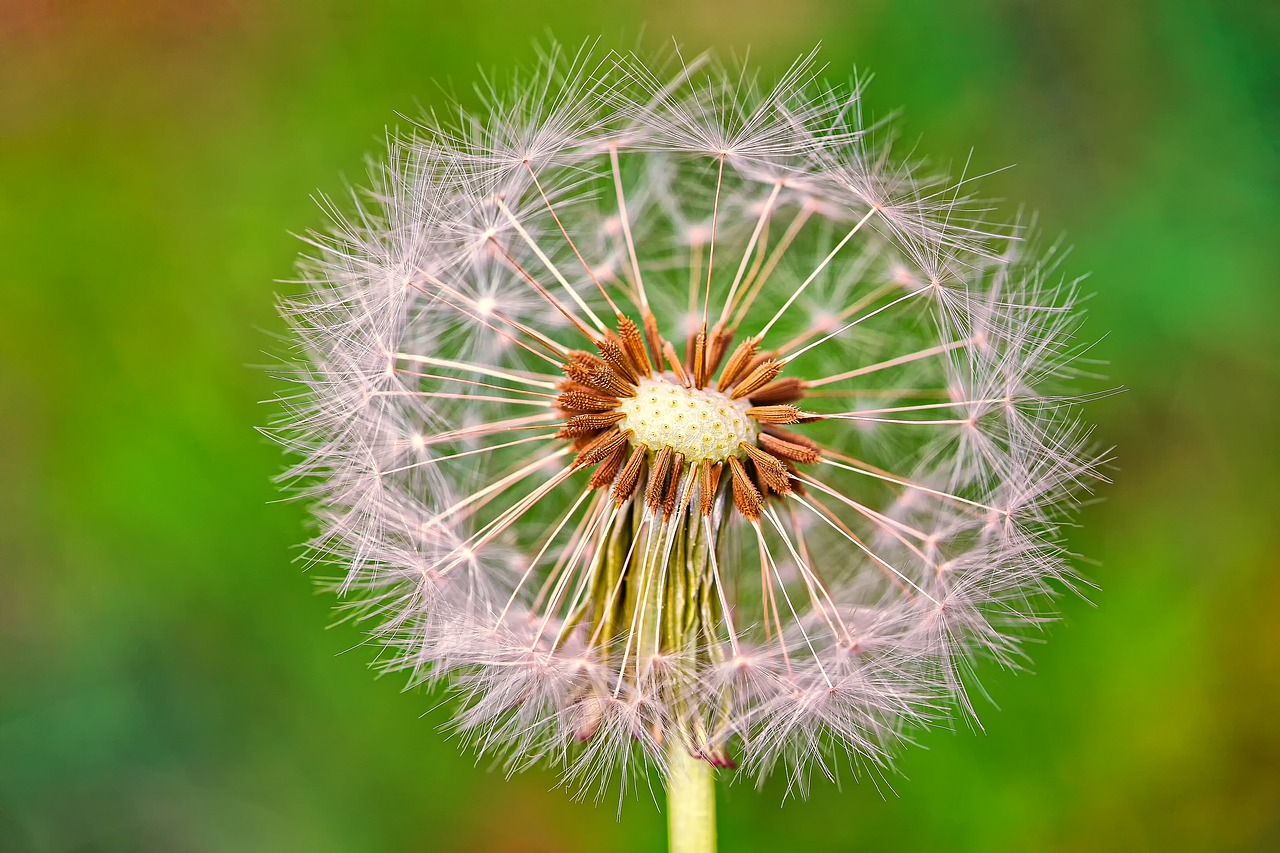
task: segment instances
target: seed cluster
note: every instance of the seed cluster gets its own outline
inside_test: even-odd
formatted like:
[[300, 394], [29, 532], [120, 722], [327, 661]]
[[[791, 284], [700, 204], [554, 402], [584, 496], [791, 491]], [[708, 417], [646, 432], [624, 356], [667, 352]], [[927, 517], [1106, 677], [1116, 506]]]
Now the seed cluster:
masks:
[[592, 489], [611, 488], [613, 500], [620, 505], [632, 497], [647, 470], [646, 506], [668, 516], [694, 499], [693, 478], [697, 477], [700, 513], [711, 515], [726, 467], [730, 475], [725, 489], [739, 512], [752, 521], [758, 519], [769, 495], [802, 492], [797, 465], [817, 463], [821, 457], [817, 443], [782, 426], [807, 420], [795, 403], [804, 397], [804, 382], [794, 378], [778, 378], [783, 366], [771, 352], [760, 352], [758, 338], [747, 338], [730, 351], [734, 330], [721, 327], [692, 336], [682, 361], [671, 343], [660, 338], [653, 315], [645, 316], [645, 334], [629, 319], [619, 314], [617, 330], [595, 341], [598, 352], [570, 351], [556, 404], [567, 419], [558, 436], [569, 439], [577, 453], [573, 467], [597, 466], [589, 482]]
[[456, 730], [511, 771], [547, 760], [575, 790], [645, 778], [651, 765], [678, 780], [692, 761], [723, 769], [739, 758], [746, 776], [785, 773], [788, 791], [839, 775], [838, 756], [878, 773], [917, 728], [975, 707], [966, 691], [977, 659], [1018, 666], [1022, 633], [1041, 634], [1049, 595], [1077, 585], [1061, 534], [1107, 460], [1070, 391], [1088, 344], [1078, 340], [1077, 289], [1020, 223], [1000, 223], [964, 180], [954, 184], [894, 157], [885, 144], [894, 134], [863, 125], [859, 91], [824, 86], [809, 56], [768, 86], [750, 68], [676, 56], [652, 66], [631, 55], [555, 52], [533, 75], [518, 75], [509, 94], [486, 86], [486, 109], [395, 136], [352, 213], [308, 240], [302, 271], [308, 292], [283, 306], [296, 336], [277, 436], [299, 458], [284, 478], [318, 508], [310, 559], [346, 570], [335, 588], [366, 618], [383, 666], [450, 684], [460, 697]]

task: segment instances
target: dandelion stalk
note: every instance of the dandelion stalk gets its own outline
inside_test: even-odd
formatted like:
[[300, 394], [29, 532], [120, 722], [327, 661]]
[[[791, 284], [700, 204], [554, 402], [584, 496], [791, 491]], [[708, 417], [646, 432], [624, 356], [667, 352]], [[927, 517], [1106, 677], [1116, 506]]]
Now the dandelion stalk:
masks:
[[715, 815], [715, 787], [714, 772], [708, 763], [692, 756], [678, 745], [673, 745], [668, 755], [667, 790], [669, 846], [671, 853], [713, 853], [717, 850]]
[[286, 476], [316, 508], [315, 563], [342, 569], [334, 586], [387, 651], [380, 662], [457, 693], [456, 730], [510, 773], [541, 762], [557, 766], [566, 785], [590, 795], [661, 772], [667, 781], [672, 850], [714, 850], [714, 778], [783, 776], [789, 792], [804, 794], [812, 778], [838, 779], [842, 766], [885, 774], [899, 745], [922, 727], [972, 709], [970, 671], [980, 657], [1018, 666], [1021, 634], [1042, 628], [1052, 595], [1075, 582], [1060, 531], [1103, 464], [1070, 388], [1087, 347], [1077, 343], [1076, 289], [1019, 223], [996, 224], [967, 188], [898, 161], [859, 116], [860, 92], [820, 85], [806, 56], [772, 86], [708, 59], [651, 67], [630, 56], [567, 56], [554, 49], [540, 68], [453, 125], [426, 119], [411, 135], [393, 138], [350, 215], [332, 203], [333, 228], [308, 238], [304, 294], [284, 304], [297, 346], [277, 435], [299, 458]]

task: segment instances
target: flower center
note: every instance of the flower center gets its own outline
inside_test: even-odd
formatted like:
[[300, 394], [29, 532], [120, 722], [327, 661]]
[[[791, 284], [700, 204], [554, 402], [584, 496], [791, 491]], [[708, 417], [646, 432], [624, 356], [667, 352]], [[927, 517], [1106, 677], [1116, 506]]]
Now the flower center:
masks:
[[687, 462], [706, 460], [721, 462], [740, 453], [739, 446], [742, 442], [755, 443], [758, 433], [746, 411], [752, 405], [746, 400], [733, 400], [727, 395], [716, 390], [688, 388], [662, 375], [639, 378], [635, 396], [622, 400], [616, 409], [625, 416], [618, 426], [622, 431], [631, 430], [634, 443], [657, 451], [667, 447], [682, 455]]

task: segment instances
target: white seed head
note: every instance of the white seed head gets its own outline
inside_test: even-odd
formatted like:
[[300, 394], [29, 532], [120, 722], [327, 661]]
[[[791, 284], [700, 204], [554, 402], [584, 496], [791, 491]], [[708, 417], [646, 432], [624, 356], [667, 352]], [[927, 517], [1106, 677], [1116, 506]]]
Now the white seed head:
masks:
[[800, 792], [817, 773], [836, 779], [836, 757], [882, 771], [899, 743], [923, 725], [974, 709], [969, 697], [975, 660], [1020, 663], [1020, 635], [1042, 628], [1051, 596], [1074, 583], [1061, 531], [1103, 464], [1070, 386], [1082, 354], [1075, 286], [1019, 223], [997, 224], [968, 188], [893, 158], [881, 129], [861, 124], [860, 92], [821, 85], [807, 56], [772, 85], [708, 58], [647, 66], [631, 56], [567, 57], [553, 49], [539, 68], [452, 125], [426, 118], [409, 136], [392, 138], [352, 211], [309, 240], [301, 266], [307, 290], [282, 306], [296, 339], [277, 434], [298, 460], [285, 476], [315, 508], [314, 562], [343, 569], [335, 586], [388, 649], [380, 664], [448, 685], [460, 698], [456, 727], [481, 750], [503, 755], [511, 772], [545, 760], [587, 791], [662, 763], [674, 745], [722, 769], [737, 762], [751, 779], [778, 770]]

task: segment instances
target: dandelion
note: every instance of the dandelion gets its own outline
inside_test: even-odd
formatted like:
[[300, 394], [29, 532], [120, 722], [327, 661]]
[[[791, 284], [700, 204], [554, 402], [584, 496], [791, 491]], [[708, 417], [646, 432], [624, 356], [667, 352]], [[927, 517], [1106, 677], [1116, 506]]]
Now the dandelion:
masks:
[[332, 208], [332, 230], [309, 237], [304, 296], [284, 303], [298, 350], [278, 434], [301, 458], [288, 475], [318, 508], [313, 558], [340, 566], [339, 590], [385, 650], [381, 664], [457, 692], [456, 731], [511, 772], [545, 761], [579, 792], [661, 775], [667, 788], [674, 850], [712, 849], [713, 778], [737, 774], [758, 781], [777, 771], [802, 795], [816, 776], [835, 780], [845, 764], [877, 775], [888, 770], [896, 747], [921, 727], [971, 713], [969, 668], [982, 656], [1019, 666], [1019, 637], [1041, 627], [1051, 595], [1076, 583], [1058, 534], [1102, 464], [1068, 387], [1084, 365], [1074, 284], [1058, 272], [1059, 252], [1036, 256], [1027, 226], [994, 224], [967, 187], [889, 156], [890, 129], [862, 121], [859, 89], [822, 86], [810, 55], [771, 85], [707, 58], [650, 66], [630, 56], [550, 53], [534, 73], [484, 88], [485, 109], [430, 121], [390, 141], [367, 190]]

